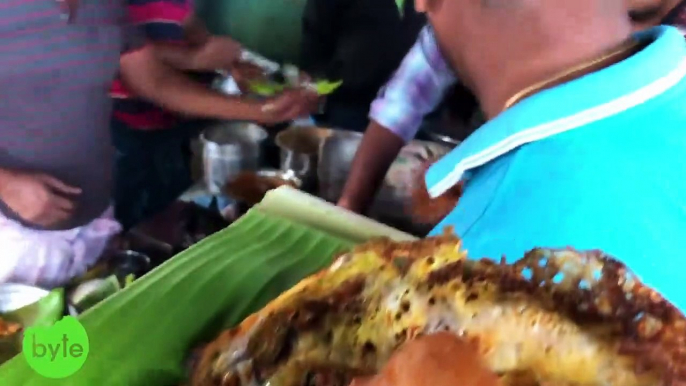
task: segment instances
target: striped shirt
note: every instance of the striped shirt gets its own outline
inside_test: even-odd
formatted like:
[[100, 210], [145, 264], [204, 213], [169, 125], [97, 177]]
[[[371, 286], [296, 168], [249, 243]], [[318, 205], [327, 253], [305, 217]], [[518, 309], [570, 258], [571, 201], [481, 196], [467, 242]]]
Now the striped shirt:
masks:
[[[145, 35], [147, 39], [167, 43], [184, 43], [184, 32], [183, 23], [192, 11], [192, 3], [188, 0], [128, 0], [128, 10], [131, 20]], [[177, 121], [176, 115], [154, 104], [136, 97], [132, 94], [118, 77], [113, 84], [111, 94], [114, 99], [114, 117], [124, 123], [133, 128], [146, 130], [166, 128], [174, 125]]]
[[[132, 28], [123, 28], [126, 16], [124, 0], [79, 0], [77, 10], [71, 21], [66, 19], [62, 6], [55, 0], [1, 0], [0, 5], [0, 133], [0, 167], [41, 172], [46, 173], [83, 190], [77, 199], [77, 210], [74, 217], [55, 228], [68, 229], [84, 225], [99, 216], [110, 205], [113, 154], [108, 130], [112, 103], [107, 93], [118, 67], [119, 56], [126, 44], [131, 50], [141, 44], [140, 38]], [[9, 218], [20, 220], [4, 203], [0, 202], [0, 210]]]

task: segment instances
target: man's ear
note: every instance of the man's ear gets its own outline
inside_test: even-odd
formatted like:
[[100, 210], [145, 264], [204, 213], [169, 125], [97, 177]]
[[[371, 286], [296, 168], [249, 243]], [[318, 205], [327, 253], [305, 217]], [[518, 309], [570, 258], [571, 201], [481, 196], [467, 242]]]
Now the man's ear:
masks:
[[415, 10], [419, 13], [423, 13], [427, 11], [426, 7], [427, 5], [426, 3], [430, 0], [415, 0], [414, 2]]

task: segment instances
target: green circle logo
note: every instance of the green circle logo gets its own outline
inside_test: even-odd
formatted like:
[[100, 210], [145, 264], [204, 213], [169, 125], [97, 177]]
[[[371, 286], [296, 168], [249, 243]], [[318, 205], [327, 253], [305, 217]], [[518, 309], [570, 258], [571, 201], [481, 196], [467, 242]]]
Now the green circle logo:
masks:
[[39, 374], [48, 378], [58, 379], [65, 378], [76, 373], [84, 364], [89, 352], [89, 342], [86, 330], [76, 318], [70, 316], [66, 316], [51, 327], [28, 327], [24, 333], [22, 348], [23, 353], [29, 365]]

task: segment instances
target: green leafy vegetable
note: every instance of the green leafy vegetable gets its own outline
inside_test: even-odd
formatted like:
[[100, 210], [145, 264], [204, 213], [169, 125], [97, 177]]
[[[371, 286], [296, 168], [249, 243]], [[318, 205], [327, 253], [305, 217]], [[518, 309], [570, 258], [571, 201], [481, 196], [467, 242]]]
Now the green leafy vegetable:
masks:
[[334, 82], [324, 81], [319, 81], [315, 83], [316, 92], [320, 95], [327, 95], [332, 93], [341, 86], [343, 82], [341, 81]]
[[267, 96], [265, 97], [273, 96], [285, 90], [285, 85], [273, 82], [258, 81], [254, 81], [249, 83], [248, 85], [251, 92], [261, 96]]
[[[250, 92], [254, 93], [261, 96], [270, 97], [282, 92], [287, 88], [287, 85], [274, 82], [264, 81], [263, 80], [250, 82], [248, 85]], [[320, 80], [312, 84], [311, 85], [315, 92], [320, 95], [327, 95], [332, 93], [342, 85], [342, 81], [333, 82], [324, 80]]]

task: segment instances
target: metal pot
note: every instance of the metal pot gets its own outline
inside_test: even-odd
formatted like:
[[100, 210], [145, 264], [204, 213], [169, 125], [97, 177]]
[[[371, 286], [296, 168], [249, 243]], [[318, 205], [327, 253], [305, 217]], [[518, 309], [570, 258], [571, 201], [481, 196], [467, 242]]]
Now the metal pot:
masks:
[[262, 161], [263, 152], [262, 148], [264, 140], [268, 137], [267, 131], [256, 124], [245, 122], [226, 122], [210, 127], [201, 134], [201, 140], [203, 147], [204, 180], [208, 191], [213, 194], [220, 194], [225, 183], [238, 175], [241, 171], [258, 169]]
[[332, 135], [332, 129], [322, 128], [314, 126], [294, 126], [278, 134], [275, 140], [280, 152], [280, 167], [282, 171], [294, 174], [308, 188], [316, 184], [317, 176], [317, 167], [320, 148], [326, 138]]
[[339, 199], [348, 176], [352, 162], [364, 135], [357, 132], [342, 130], [334, 130], [328, 138], [326, 138], [321, 146], [319, 154], [319, 160], [317, 173], [319, 182], [319, 196], [331, 202], [335, 202]]
[[[415, 140], [407, 144], [401, 151], [398, 157], [389, 170], [369, 212], [370, 217], [392, 225], [402, 230], [414, 233], [420, 233], [419, 229], [415, 227], [407, 210], [411, 202], [411, 189], [414, 188], [418, 169], [425, 159], [444, 155], [451, 149], [447, 146], [431, 142]], [[335, 130], [325, 141], [321, 148], [319, 160], [318, 174], [319, 182], [319, 195], [328, 201], [335, 202], [340, 198], [350, 170], [354, 157], [361, 142], [363, 135], [359, 133], [339, 130]]]

